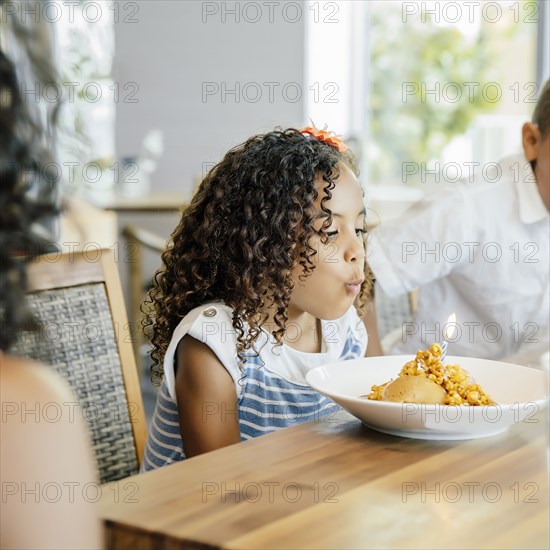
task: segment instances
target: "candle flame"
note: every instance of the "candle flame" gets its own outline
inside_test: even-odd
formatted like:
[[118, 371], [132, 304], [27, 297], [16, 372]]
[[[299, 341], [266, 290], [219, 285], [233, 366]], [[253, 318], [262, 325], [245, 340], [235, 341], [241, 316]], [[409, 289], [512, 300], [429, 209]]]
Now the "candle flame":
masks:
[[450, 340], [453, 336], [455, 332], [456, 328], [456, 314], [452, 313], [449, 317], [446, 324], [445, 333], [444, 335], [446, 340]]

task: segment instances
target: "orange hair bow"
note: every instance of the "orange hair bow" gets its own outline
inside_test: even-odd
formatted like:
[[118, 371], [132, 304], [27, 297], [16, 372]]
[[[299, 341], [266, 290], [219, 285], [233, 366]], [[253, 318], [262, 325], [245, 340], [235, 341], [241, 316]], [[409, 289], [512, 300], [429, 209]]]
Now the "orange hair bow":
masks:
[[318, 129], [314, 127], [306, 127], [301, 130], [301, 133], [308, 134], [338, 149], [341, 154], [350, 148], [344, 143], [344, 141], [331, 131], [326, 130]]

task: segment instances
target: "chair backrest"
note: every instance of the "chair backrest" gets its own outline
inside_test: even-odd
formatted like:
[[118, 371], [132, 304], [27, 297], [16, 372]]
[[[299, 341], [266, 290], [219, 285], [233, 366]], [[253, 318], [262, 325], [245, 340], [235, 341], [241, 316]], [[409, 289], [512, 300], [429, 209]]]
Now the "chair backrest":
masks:
[[[132, 251], [132, 257], [128, 264], [128, 284], [130, 296], [129, 305], [129, 319], [139, 325], [142, 317], [141, 312], [141, 305], [146, 296], [146, 292], [145, 281], [143, 273], [144, 250], [149, 250], [158, 254], [160, 262], [160, 254], [165, 248], [167, 243], [165, 239], [147, 230], [131, 225], [127, 225], [122, 229], [122, 234], [126, 239], [130, 251]], [[142, 367], [141, 360], [141, 349], [143, 342], [143, 333], [140, 329], [136, 334], [134, 341], [134, 350], [135, 356], [140, 371]]]
[[90, 429], [101, 482], [114, 481], [138, 472], [146, 436], [146, 426], [139, 380], [132, 348], [132, 331], [127, 319], [117, 267], [112, 250], [95, 250], [87, 252], [44, 255], [29, 265], [29, 304], [42, 327], [36, 332], [22, 334], [12, 353], [33, 358], [50, 365], [67, 380], [77, 398], [85, 421]]
[[377, 285], [375, 296], [378, 327], [379, 334], [381, 339], [397, 328], [401, 328], [404, 323], [413, 321], [415, 312], [416, 296], [414, 292], [410, 293], [406, 293], [396, 297], [391, 297], [384, 293], [380, 285]]

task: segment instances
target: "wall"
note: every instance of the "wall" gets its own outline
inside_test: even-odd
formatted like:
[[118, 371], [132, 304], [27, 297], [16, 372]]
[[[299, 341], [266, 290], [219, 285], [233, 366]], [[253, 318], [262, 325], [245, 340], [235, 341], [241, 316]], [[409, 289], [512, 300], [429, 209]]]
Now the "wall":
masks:
[[[212, 2], [159, 0], [121, 3], [115, 30], [114, 78], [120, 85], [120, 95], [117, 107], [116, 144], [118, 156], [123, 157], [139, 152], [142, 140], [148, 129], [159, 128], [164, 132], [165, 152], [152, 179], [155, 190], [178, 190], [188, 195], [207, 164], [215, 162], [230, 148], [255, 133], [266, 131], [276, 126], [301, 126], [304, 122], [304, 33], [306, 12], [301, 14], [291, 5], [268, 6], [263, 2]], [[239, 91], [238, 95], [221, 92], [225, 88]], [[139, 88], [130, 85], [124, 91], [124, 85], [134, 82]], [[238, 15], [230, 12], [235, 7], [240, 8]], [[300, 91], [302, 99], [293, 101]], [[124, 99], [138, 100], [132, 104]], [[302, 3], [291, 2], [295, 7]]]

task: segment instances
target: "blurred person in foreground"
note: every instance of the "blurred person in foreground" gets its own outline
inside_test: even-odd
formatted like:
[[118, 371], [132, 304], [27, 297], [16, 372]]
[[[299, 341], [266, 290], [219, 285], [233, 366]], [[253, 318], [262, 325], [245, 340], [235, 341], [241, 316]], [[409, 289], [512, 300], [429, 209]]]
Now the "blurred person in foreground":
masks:
[[538, 363], [541, 356], [548, 348], [550, 305], [549, 295], [550, 185], [550, 80], [543, 87], [531, 122], [526, 122], [522, 128], [523, 154], [507, 157], [498, 164], [491, 176], [479, 177], [471, 184], [456, 185], [416, 203], [398, 220], [379, 226], [372, 232], [367, 261], [376, 277], [376, 283], [387, 294], [393, 297], [419, 288], [418, 307], [414, 320], [397, 329], [388, 352], [412, 354], [444, 338], [449, 316], [456, 313], [455, 333], [449, 340], [449, 354]]
[[[42, 169], [50, 160], [51, 142], [39, 123], [31, 117], [21, 96], [15, 66], [0, 48], [0, 393], [2, 405], [0, 474], [2, 486], [0, 548], [71, 548], [102, 548], [102, 532], [96, 504], [90, 500], [87, 490], [97, 479], [91, 446], [80, 409], [71, 407], [77, 401], [67, 384], [50, 368], [31, 360], [10, 355], [9, 350], [23, 330], [36, 329], [36, 324], [26, 304], [26, 265], [48, 249], [48, 244], [55, 240], [47, 231], [57, 213], [57, 193], [55, 178]], [[36, 79], [43, 84], [49, 65], [47, 59], [42, 59], [44, 50], [27, 52], [40, 76]], [[30, 35], [26, 48], [32, 48], [33, 41]], [[55, 419], [51, 418], [52, 406], [56, 412]]]

